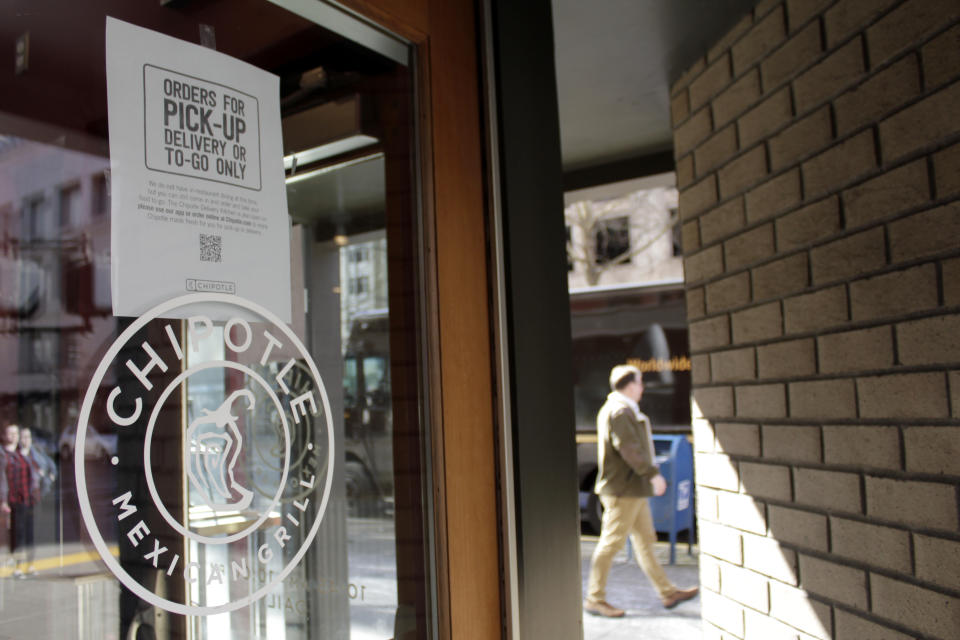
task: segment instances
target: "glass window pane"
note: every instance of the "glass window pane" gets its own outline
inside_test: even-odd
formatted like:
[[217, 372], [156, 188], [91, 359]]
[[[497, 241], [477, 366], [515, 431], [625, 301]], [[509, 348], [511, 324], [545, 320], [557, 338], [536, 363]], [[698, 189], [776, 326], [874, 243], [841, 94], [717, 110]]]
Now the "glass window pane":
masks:
[[[4, 437], [3, 470], [16, 528], [0, 527], [0, 636], [37, 638], [275, 638], [279, 639], [428, 637], [432, 628], [425, 500], [431, 495], [421, 463], [424, 441], [422, 372], [418, 352], [417, 216], [411, 69], [265, 1], [176, 3], [51, 2], [39, 7], [19, 0], [5, 14], [4, 35], [30, 34], [30, 62], [25, 72], [0, 68], [0, 435]], [[279, 76], [290, 243], [291, 324], [278, 327], [263, 316], [196, 327], [189, 321], [113, 317], [111, 293], [111, 220], [111, 182], [105, 76], [104, 26], [108, 7], [111, 16], [188, 42], [213, 41], [219, 51]], [[246, 258], [259, 265], [277, 259], [265, 250]], [[20, 476], [28, 478], [28, 493], [8, 492]], [[163, 270], [163, 257], [143, 256]], [[315, 534], [301, 523], [319, 522]]]

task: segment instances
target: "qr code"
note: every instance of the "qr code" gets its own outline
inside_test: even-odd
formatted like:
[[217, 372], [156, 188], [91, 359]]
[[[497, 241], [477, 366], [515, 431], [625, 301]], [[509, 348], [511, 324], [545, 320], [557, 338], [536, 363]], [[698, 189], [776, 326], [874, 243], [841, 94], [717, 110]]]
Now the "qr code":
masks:
[[221, 253], [222, 247], [222, 236], [218, 235], [200, 234], [200, 260], [207, 262], [222, 262], [222, 257]]

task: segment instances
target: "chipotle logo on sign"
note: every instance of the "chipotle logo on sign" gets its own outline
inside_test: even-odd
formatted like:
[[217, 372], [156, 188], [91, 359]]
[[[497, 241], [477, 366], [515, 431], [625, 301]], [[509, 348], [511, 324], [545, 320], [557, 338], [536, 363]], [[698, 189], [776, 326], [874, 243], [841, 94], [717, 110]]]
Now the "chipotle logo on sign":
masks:
[[[334, 445], [329, 400], [316, 366], [298, 337], [265, 307], [227, 294], [193, 294], [165, 302], [134, 321], [114, 342], [96, 369], [81, 407], [75, 451], [84, 452], [86, 439], [105, 432], [116, 434], [118, 445], [107, 460], [78, 457], [75, 468], [81, 513], [92, 540], [104, 562], [126, 587], [149, 603], [178, 614], [207, 615], [238, 609], [266, 595], [294, 570], [318, 532], [329, 499], [333, 475]], [[186, 339], [182, 345], [175, 329], [181, 321], [165, 321], [158, 340], [144, 340], [142, 331], [151, 320], [183, 314], [183, 309], [211, 303], [232, 308], [236, 313], [220, 325], [199, 313], [182, 321]]]

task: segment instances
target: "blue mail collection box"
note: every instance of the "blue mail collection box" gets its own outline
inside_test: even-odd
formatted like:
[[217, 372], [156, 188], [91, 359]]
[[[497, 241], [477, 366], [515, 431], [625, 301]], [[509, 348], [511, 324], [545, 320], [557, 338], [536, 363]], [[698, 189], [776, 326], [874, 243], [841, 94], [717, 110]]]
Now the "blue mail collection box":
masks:
[[692, 553], [694, 517], [693, 490], [693, 458], [691, 444], [684, 435], [653, 435], [656, 461], [667, 484], [665, 495], [649, 499], [655, 528], [659, 532], [668, 533], [670, 542], [670, 564], [675, 563], [675, 551], [677, 532], [688, 530], [688, 553]]

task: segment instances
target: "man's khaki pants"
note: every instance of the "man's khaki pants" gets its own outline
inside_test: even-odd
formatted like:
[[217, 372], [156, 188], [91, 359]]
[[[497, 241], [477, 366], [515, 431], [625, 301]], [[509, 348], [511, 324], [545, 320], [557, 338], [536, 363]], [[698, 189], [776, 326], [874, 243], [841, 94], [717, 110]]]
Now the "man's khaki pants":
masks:
[[604, 507], [601, 535], [592, 557], [587, 597], [591, 601], [606, 601], [606, 584], [614, 557], [624, 546], [628, 534], [631, 538], [638, 563], [652, 583], [662, 599], [672, 595], [677, 589], [669, 580], [655, 556], [654, 551], [656, 535], [650, 510], [647, 499], [638, 497], [621, 497], [601, 495], [600, 500]]

